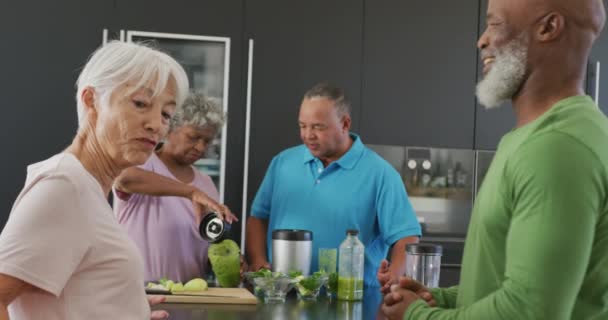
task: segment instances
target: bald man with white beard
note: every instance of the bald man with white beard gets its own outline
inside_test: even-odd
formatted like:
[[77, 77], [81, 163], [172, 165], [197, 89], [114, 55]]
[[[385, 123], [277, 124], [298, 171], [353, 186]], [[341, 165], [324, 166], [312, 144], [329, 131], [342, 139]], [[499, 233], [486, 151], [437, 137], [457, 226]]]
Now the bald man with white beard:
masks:
[[589, 53], [605, 22], [605, 10], [602, 0], [489, 0], [486, 29], [478, 43], [484, 67], [484, 79], [478, 84], [477, 93], [480, 103], [491, 109], [511, 99], [517, 120], [514, 129], [503, 137], [475, 202], [464, 251], [460, 284], [450, 288], [428, 289], [410, 279], [401, 278], [398, 284], [384, 283], [385, 296], [382, 311], [388, 319], [479, 320], [562, 319], [608, 319], [608, 121], [591, 99], [584, 94], [583, 85]]

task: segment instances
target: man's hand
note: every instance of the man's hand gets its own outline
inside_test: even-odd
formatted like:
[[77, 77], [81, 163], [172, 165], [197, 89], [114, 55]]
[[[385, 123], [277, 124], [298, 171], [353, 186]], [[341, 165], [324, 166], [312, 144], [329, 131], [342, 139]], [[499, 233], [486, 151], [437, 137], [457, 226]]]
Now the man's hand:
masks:
[[195, 188], [192, 193], [191, 198], [195, 211], [196, 217], [196, 222], [198, 226], [207, 212], [212, 211], [219, 213], [219, 218], [231, 223], [239, 220], [235, 215], [234, 216], [228, 207], [217, 202], [211, 198], [205, 193]]
[[390, 292], [390, 285], [398, 283], [398, 277], [394, 276], [391, 271], [389, 262], [387, 260], [383, 260], [377, 272], [377, 278], [380, 284], [381, 288], [381, 292], [385, 295]]
[[391, 292], [391, 286], [398, 284], [401, 288], [409, 290], [415, 293], [422, 299], [426, 301], [431, 307], [436, 306], [436, 302], [434, 299], [430, 290], [418, 282], [408, 277], [397, 277], [391, 272], [389, 264], [387, 260], [383, 260], [378, 270], [377, 274], [377, 278], [381, 286], [381, 290], [382, 294], [386, 295]]
[[[156, 310], [151, 312], [151, 320], [159, 320], [166, 319], [169, 317], [169, 313], [167, 311], [163, 310]], [[148, 301], [151, 307], [152, 306], [164, 302], [165, 298], [164, 296], [147, 296]]]
[[250, 271], [258, 271], [263, 268], [271, 270], [271, 266], [269, 262], [264, 260], [260, 260], [262, 261], [254, 262], [250, 265]]
[[406, 289], [410, 291], [415, 293], [418, 297], [426, 301], [428, 305], [432, 307], [436, 306], [436, 302], [434, 299], [432, 294], [429, 289], [420, 283], [408, 277], [401, 277], [398, 282], [398, 286], [403, 289]]
[[412, 291], [402, 288], [398, 285], [394, 284], [396, 285], [392, 285], [389, 293], [385, 295], [383, 303], [381, 307], [382, 312], [388, 320], [402, 320], [404, 316], [406, 311], [412, 303], [421, 298], [417, 294]]

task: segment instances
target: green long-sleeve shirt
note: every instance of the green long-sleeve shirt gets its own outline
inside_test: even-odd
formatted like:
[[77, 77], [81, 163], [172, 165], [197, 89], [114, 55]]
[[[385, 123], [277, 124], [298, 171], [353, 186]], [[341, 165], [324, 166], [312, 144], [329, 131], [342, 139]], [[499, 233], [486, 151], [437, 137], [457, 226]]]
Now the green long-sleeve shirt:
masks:
[[411, 305], [403, 319], [422, 319], [445, 320], [452, 319], [483, 320], [546, 319], [608, 319], [608, 121], [589, 97], [577, 96], [562, 100], [533, 122], [514, 130], [503, 137], [476, 200], [467, 237], [463, 259], [460, 286], [432, 291], [440, 307], [432, 308], [420, 300]]

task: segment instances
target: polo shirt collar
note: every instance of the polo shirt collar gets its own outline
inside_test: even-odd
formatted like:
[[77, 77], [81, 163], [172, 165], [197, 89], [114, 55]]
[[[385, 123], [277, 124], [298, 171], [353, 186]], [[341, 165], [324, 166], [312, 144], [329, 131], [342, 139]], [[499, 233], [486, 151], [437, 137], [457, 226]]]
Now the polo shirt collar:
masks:
[[[360, 138], [357, 134], [351, 133], [349, 134], [353, 142], [353, 143], [348, 151], [339, 159], [335, 163], [341, 167], [345, 169], [352, 169], [360, 158], [364, 150], [364, 146]], [[304, 163], [308, 163], [316, 159], [319, 161], [316, 157], [313, 156], [309, 149], [305, 147]]]

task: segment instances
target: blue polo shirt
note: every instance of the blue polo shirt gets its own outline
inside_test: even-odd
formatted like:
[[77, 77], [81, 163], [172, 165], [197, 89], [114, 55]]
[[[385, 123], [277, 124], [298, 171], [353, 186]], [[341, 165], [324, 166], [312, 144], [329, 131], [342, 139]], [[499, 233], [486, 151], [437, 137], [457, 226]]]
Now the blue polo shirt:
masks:
[[313, 232], [313, 254], [310, 271], [318, 270], [318, 248], [337, 248], [346, 237], [346, 229], [359, 229], [359, 238], [365, 246], [364, 282], [368, 286], [379, 286], [375, 276], [380, 263], [387, 255], [389, 247], [401, 238], [421, 235], [421, 229], [408, 198], [400, 175], [392, 166], [373, 151], [364, 146], [359, 136], [351, 134], [353, 141], [351, 148], [338, 160], [324, 167], [321, 161], [312, 155], [304, 144], [286, 150], [274, 157], [252, 204], [251, 215], [258, 218], [268, 220], [267, 251], [270, 260], [272, 256], [272, 229], [305, 229]]

